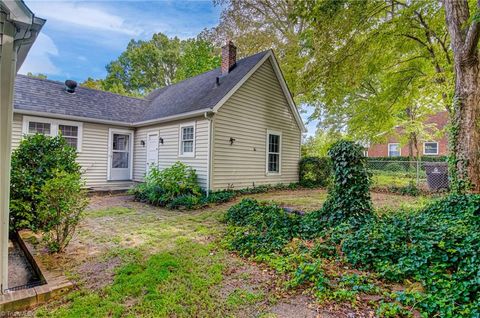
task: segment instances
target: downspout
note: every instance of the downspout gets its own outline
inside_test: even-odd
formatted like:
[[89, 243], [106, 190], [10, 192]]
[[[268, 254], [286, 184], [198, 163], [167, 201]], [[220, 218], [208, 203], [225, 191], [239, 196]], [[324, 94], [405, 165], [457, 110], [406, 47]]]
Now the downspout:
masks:
[[0, 295], [8, 288], [8, 250], [9, 228], [9, 206], [10, 184], [11, 138], [11, 132], [13, 116], [13, 109], [12, 105], [13, 97], [13, 86], [16, 70], [16, 50], [14, 37], [15, 35], [15, 28], [12, 22], [5, 19], [3, 28], [0, 67], [1, 72], [0, 79], [0, 178], [0, 240]]
[[211, 185], [211, 167], [212, 161], [211, 163], [212, 153], [212, 122], [214, 113], [212, 112], [206, 112], [205, 111], [204, 116], [207, 121], [208, 125], [208, 130], [207, 134], [208, 134], [207, 155], [207, 182], [206, 191], [208, 197], [210, 191]]

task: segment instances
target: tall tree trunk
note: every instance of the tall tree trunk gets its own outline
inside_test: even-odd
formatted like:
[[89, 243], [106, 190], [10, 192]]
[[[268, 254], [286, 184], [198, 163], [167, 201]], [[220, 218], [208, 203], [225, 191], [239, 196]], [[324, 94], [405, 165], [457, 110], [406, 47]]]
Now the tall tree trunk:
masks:
[[[451, 138], [453, 138], [453, 151], [455, 155], [456, 163], [457, 179], [461, 181], [469, 181], [476, 192], [480, 192], [480, 80], [478, 48], [477, 47], [480, 35], [478, 18], [470, 19], [470, 11], [467, 0], [444, 0], [447, 27], [451, 38], [451, 43], [454, 55], [455, 73], [456, 77], [454, 102]], [[480, 9], [480, 0], [477, 1], [475, 12]]]
[[458, 176], [462, 179], [468, 179], [472, 184], [474, 191], [480, 192], [480, 85], [480, 81], [479, 62], [477, 57], [474, 60], [460, 61], [456, 65], [456, 74], [455, 97], [454, 113], [453, 124], [456, 141], [454, 148], [457, 162], [456, 167], [458, 172]]

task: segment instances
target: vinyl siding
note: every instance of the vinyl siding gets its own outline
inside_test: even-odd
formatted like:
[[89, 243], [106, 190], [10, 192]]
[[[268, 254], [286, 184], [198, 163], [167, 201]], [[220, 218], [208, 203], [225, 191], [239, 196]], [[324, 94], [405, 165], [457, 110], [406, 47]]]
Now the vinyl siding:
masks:
[[[298, 163], [300, 155], [301, 131], [294, 117], [277, 79], [271, 61], [267, 60], [219, 110], [213, 120], [212, 189], [241, 188], [270, 184], [298, 182]], [[266, 175], [266, 141], [267, 129], [282, 132], [281, 145], [281, 175]], [[233, 145], [230, 144], [230, 137], [235, 139]]]
[[[86, 186], [94, 190], [104, 190], [127, 189], [134, 183], [129, 181], [107, 181], [108, 146], [109, 129], [112, 128], [126, 129], [119, 127], [83, 122], [82, 151], [78, 153], [77, 162], [81, 165], [83, 172], [83, 176], [86, 182]], [[12, 135], [12, 148], [17, 148], [22, 137], [23, 116], [15, 113], [14, 117]]]
[[[195, 169], [198, 177], [198, 180], [202, 188], [206, 189], [207, 185], [208, 147], [208, 121], [202, 117], [192, 119], [189, 119], [162, 124], [138, 128], [135, 135], [134, 154], [134, 180], [139, 182], [143, 181], [146, 167], [146, 146], [141, 146], [141, 140], [147, 141], [147, 133], [152, 132], [159, 132], [159, 137], [163, 138], [164, 144], [159, 144], [158, 165], [160, 170], [169, 167], [179, 160]], [[180, 125], [186, 123], [195, 123], [195, 157], [189, 158], [179, 156], [179, 141]]]

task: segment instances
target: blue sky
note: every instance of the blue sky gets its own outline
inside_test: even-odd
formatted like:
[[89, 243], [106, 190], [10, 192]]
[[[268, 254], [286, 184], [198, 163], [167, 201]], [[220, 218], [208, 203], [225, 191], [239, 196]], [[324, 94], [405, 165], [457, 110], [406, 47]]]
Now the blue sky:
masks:
[[[62, 81], [66, 79], [73, 79], [82, 83], [87, 77], [104, 78], [106, 74], [105, 65], [119, 56], [131, 39], [150, 39], [153, 33], [160, 32], [172, 37], [186, 38], [194, 37], [204, 29], [218, 25], [221, 8], [214, 6], [211, 0], [205, 1], [160, 0], [154, 1], [140, 1], [136, 0], [124, 1], [105, 0], [101, 1], [66, 1], [24, 0], [30, 9], [39, 17], [47, 19], [46, 23], [19, 72], [25, 74], [29, 72], [46, 74], [51, 79]], [[309, 134], [315, 131], [314, 124], [309, 124]]]
[[28, 72], [46, 74], [49, 78], [64, 81], [67, 77], [81, 82], [89, 77], [102, 78], [106, 74], [105, 65], [119, 56], [131, 39], [150, 39], [153, 33], [159, 32], [182, 38], [194, 37], [205, 28], [209, 28], [218, 24], [221, 8], [213, 6], [212, 1], [107, 1], [48, 1], [26, 0], [27, 5], [38, 16], [48, 20], [20, 71], [23, 75]]

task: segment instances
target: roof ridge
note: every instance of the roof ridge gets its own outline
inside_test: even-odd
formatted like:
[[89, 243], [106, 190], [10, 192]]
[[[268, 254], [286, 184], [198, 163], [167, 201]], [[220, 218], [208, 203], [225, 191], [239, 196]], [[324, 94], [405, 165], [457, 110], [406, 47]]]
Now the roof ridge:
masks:
[[[121, 94], [108, 91], [103, 91], [105, 90], [98, 89], [82, 86], [78, 84], [77, 88], [94, 91], [98, 92], [105, 93], [122, 97], [127, 98], [141, 100], [146, 102], [150, 101], [145, 98], [131, 96], [123, 95]], [[32, 77], [27, 75], [21, 74], [17, 74], [17, 76], [22, 77], [33, 80], [49, 82], [62, 85], [66, 85], [63, 82], [55, 80], [39, 78], [37, 77]]]
[[[196, 75], [185, 79], [183, 80], [172, 84], [157, 88], [153, 90], [145, 96], [145, 99], [149, 101], [148, 96], [149, 96], [153, 93], [159, 90], [166, 89], [196, 78], [198, 77], [217, 70], [221, 69], [221, 66], [215, 68], [205, 72]], [[260, 54], [264, 54], [267, 52], [272, 50], [273, 49], [269, 49], [250, 55], [246, 56], [236, 61], [237, 62], [239, 62], [246, 59]]]

